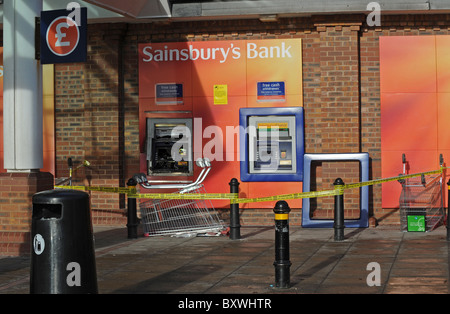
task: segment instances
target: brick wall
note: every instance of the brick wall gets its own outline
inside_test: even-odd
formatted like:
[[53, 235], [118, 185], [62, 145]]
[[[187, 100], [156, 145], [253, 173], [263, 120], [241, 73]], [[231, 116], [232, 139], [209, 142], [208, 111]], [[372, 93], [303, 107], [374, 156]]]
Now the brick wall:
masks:
[[[360, 151], [360, 123], [359, 100], [359, 60], [358, 55], [360, 23], [319, 23], [314, 24], [318, 36], [315, 40], [318, 44], [313, 48], [316, 61], [314, 65], [319, 80], [315, 84], [315, 98], [310, 102], [304, 101], [305, 112], [306, 136], [312, 136], [311, 149], [307, 143], [305, 149], [306, 153], [351, 153]], [[323, 162], [314, 164], [312, 180], [312, 190], [323, 190], [332, 189], [336, 178], [341, 177], [345, 183], [359, 182], [359, 163], [354, 164], [346, 162]], [[312, 199], [310, 209], [313, 217], [333, 219], [334, 200], [332, 197]], [[345, 196], [345, 216], [349, 218], [359, 218], [359, 194], [351, 189]], [[308, 50], [309, 46], [302, 49]]]
[[[84, 63], [55, 65], [55, 77], [56, 85], [55, 89], [56, 133], [56, 177], [68, 177], [67, 158], [72, 157], [75, 168], [87, 159], [92, 166], [79, 168], [74, 175], [73, 184], [99, 186], [125, 186], [124, 171], [124, 158], [125, 154], [124, 145], [124, 109], [119, 81], [122, 77], [119, 72], [119, 65], [120, 46], [124, 32], [124, 25], [97, 25], [93, 28], [89, 27], [88, 61]], [[123, 195], [104, 193], [91, 193], [91, 204], [93, 224], [124, 224], [125, 218], [125, 199]]]
[[38, 172], [38, 173], [33, 172], [31, 173], [0, 173], [0, 255], [9, 255], [13, 256], [29, 254], [31, 240], [30, 236], [31, 232], [31, 221], [33, 204], [32, 197], [36, 192], [53, 189], [53, 176], [49, 173]]
[[[124, 186], [128, 178], [139, 171], [138, 82], [137, 43], [152, 42], [226, 40], [279, 38], [301, 38], [303, 45], [303, 100], [305, 111], [305, 152], [313, 153], [366, 152], [370, 154], [370, 175], [373, 179], [381, 177], [380, 124], [380, 106], [378, 36], [448, 34], [450, 19], [448, 15], [428, 15], [382, 16], [381, 27], [367, 27], [364, 15], [321, 16], [306, 18], [285, 18], [273, 23], [263, 23], [258, 20], [207, 21], [170, 23], [89, 25], [89, 60], [84, 64], [56, 65], [56, 85], [56, 125], [57, 177], [67, 176], [66, 159], [71, 156], [78, 163], [85, 159], [91, 161], [93, 167], [81, 169], [76, 178], [79, 183], [95, 185]], [[316, 189], [329, 188], [338, 175], [347, 183], [359, 181], [359, 164], [328, 162], [315, 165]], [[116, 195], [100, 195], [92, 193], [92, 206], [94, 223], [122, 223], [125, 203]], [[381, 209], [381, 186], [370, 187], [370, 214], [375, 216], [381, 223], [399, 223], [397, 209]], [[242, 211], [242, 224], [272, 224], [273, 216], [271, 210], [249, 209]], [[314, 216], [329, 217], [332, 204], [331, 199], [318, 199]], [[347, 216], [355, 215], [359, 194], [358, 189], [345, 196]], [[295, 212], [296, 218], [293, 224], [299, 224], [300, 214]]]

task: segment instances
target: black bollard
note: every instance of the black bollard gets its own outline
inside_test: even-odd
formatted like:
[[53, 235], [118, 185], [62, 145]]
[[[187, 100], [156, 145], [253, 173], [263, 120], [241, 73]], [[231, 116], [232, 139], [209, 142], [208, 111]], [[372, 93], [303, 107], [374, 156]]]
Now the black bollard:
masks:
[[[239, 208], [239, 204], [237, 203], [234, 203], [230, 204], [230, 234], [229, 238], [233, 240], [241, 239], [240, 230], [241, 224], [240, 226]], [[230, 193], [239, 193], [239, 181], [235, 178], [234, 178], [229, 182], [230, 188]]]
[[[450, 241], [450, 204], [448, 205], [447, 214], [447, 220], [446, 224], [447, 232], [447, 241]], [[450, 179], [447, 183], [448, 187], [449, 185], [448, 192], [448, 200], [450, 200]]]
[[289, 215], [290, 209], [286, 201], [278, 201], [275, 206], [273, 210], [275, 214], [275, 260], [273, 264], [275, 267], [275, 288], [289, 288], [290, 284], [290, 268], [291, 264], [290, 260], [289, 243]]
[[[137, 235], [137, 230], [139, 223], [138, 216], [137, 218], [136, 198], [128, 196], [127, 201], [127, 224], [128, 238], [130, 239], [139, 237]], [[134, 178], [130, 178], [127, 183], [128, 188], [132, 187], [136, 188], [137, 182]]]
[[[345, 195], [341, 194], [339, 195], [335, 195], [334, 198], [335, 203], [334, 206], [334, 240], [337, 241], [343, 241], [344, 239], [344, 230], [345, 226], [344, 221], [344, 196]], [[333, 184], [336, 186], [341, 186], [345, 185], [342, 179], [341, 178], [337, 178]]]

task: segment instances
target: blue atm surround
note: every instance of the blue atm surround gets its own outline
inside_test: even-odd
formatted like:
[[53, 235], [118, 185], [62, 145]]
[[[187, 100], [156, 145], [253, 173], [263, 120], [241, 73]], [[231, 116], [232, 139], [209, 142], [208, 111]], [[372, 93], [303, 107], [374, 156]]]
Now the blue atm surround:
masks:
[[[303, 107], [261, 107], [259, 108], [241, 108], [239, 112], [240, 124], [240, 173], [241, 181], [277, 182], [288, 181], [303, 181], [303, 166], [304, 144], [304, 130]], [[248, 122], [251, 116], [295, 116], [295, 127], [296, 143], [294, 144], [296, 149], [296, 173], [250, 173], [249, 169], [250, 167], [248, 162], [249, 158], [249, 153]]]
[[[369, 153], [343, 153], [341, 154], [304, 154], [304, 171], [303, 192], [310, 192], [310, 181], [311, 165], [312, 161], [360, 161], [360, 182], [369, 181]], [[345, 227], [355, 228], [364, 227], [368, 227], [369, 188], [368, 186], [360, 187], [360, 219], [344, 219], [344, 223]], [[332, 228], [334, 223], [333, 219], [312, 219], [310, 216], [310, 199], [305, 197], [302, 201], [302, 227], [325, 228]]]

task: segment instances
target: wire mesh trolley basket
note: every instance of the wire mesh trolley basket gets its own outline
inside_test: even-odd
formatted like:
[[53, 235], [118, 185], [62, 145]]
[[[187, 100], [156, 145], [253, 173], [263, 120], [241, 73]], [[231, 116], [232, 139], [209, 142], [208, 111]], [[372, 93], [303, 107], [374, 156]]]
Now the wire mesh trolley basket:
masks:
[[[141, 215], [141, 221], [145, 236], [170, 235], [188, 233], [203, 233], [218, 232], [225, 228], [222, 220], [220, 220], [210, 200], [206, 199], [141, 199], [139, 206]], [[207, 193], [202, 183], [211, 169], [211, 165], [208, 159], [197, 159], [196, 165], [202, 168], [201, 172], [195, 182], [185, 184], [173, 183], [154, 185], [148, 184], [145, 173], [133, 176], [143, 189], [177, 189], [177, 194], [202, 193]]]
[[[402, 187], [399, 204], [400, 210], [401, 231], [411, 231], [426, 232], [431, 231], [439, 226], [444, 222], [445, 214], [443, 196], [443, 173], [423, 175], [419, 177], [408, 178], [399, 180]], [[405, 167], [406, 163], [405, 156], [403, 153], [403, 174], [405, 174]], [[443, 164], [442, 154], [440, 160], [441, 168]]]

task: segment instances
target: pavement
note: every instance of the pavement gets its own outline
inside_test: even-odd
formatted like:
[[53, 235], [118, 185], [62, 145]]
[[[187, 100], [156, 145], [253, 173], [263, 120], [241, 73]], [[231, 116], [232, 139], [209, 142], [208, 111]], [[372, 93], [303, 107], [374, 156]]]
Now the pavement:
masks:
[[[146, 237], [139, 235], [138, 239], [127, 239], [127, 227], [94, 227], [98, 290], [99, 294], [139, 294], [226, 295], [253, 294], [260, 295], [301, 294], [446, 294], [450, 292], [449, 274], [450, 270], [450, 242], [446, 240], [446, 227], [442, 226], [430, 232], [401, 232], [399, 226], [379, 226], [374, 228], [344, 229], [345, 239], [341, 241], [334, 241], [334, 229], [317, 229], [290, 227], [289, 243], [290, 253], [290, 287], [282, 289], [275, 287], [275, 272], [273, 263], [275, 258], [275, 230], [273, 226], [241, 227], [241, 240], [231, 240], [227, 235], [211, 236], [164, 236]], [[0, 257], [0, 294], [29, 294], [30, 268], [30, 257]]]

